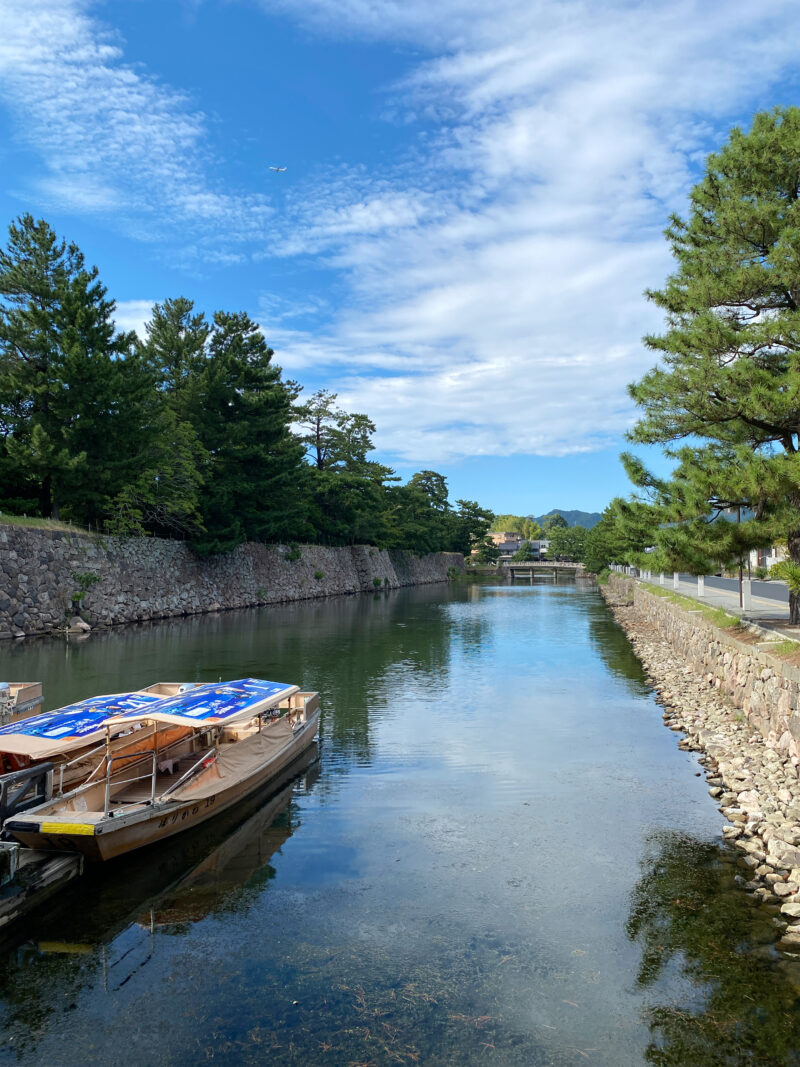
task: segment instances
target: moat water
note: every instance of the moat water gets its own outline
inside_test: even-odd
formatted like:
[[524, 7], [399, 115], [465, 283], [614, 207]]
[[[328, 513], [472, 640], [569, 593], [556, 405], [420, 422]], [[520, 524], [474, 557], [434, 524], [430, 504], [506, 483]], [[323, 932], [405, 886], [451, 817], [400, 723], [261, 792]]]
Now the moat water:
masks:
[[320, 690], [323, 709], [319, 748], [284, 786], [186, 836], [95, 870], [0, 946], [0, 1061], [27, 1064], [428, 1064], [777, 1065], [800, 1063], [800, 963], [775, 953], [775, 927], [734, 882], [736, 858], [720, 838], [722, 822], [693, 757], [678, 750], [631, 648], [593, 585], [520, 585], [458, 584], [217, 615], [94, 634], [80, 642], [46, 639], [2, 646], [0, 676], [43, 681], [47, 706], [152, 682], [260, 676]]

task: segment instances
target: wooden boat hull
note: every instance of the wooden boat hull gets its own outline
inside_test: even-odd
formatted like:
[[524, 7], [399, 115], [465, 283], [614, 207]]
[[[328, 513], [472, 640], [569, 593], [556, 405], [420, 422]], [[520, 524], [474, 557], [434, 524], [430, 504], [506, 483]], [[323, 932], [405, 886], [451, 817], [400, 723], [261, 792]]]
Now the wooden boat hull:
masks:
[[17, 840], [29, 847], [79, 852], [92, 862], [106, 861], [167, 838], [200, 824], [238, 803], [265, 785], [314, 742], [319, 727], [319, 710], [315, 711], [283, 747], [268, 760], [240, 779], [222, 785], [218, 791], [195, 798], [157, 800], [155, 804], [131, 815], [123, 814], [113, 819], [92, 820], [93, 813], [74, 812], [74, 822], [57, 821], [46, 813], [37, 814], [37, 808], [5, 823], [4, 828]]

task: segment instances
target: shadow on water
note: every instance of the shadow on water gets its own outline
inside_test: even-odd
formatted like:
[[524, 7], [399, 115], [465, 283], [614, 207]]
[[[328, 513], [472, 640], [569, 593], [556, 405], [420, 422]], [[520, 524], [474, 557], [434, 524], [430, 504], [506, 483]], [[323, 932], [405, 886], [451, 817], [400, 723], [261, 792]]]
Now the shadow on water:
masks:
[[191, 925], [212, 916], [243, 914], [258, 899], [276, 872], [270, 861], [299, 827], [291, 800], [298, 786], [308, 793], [319, 776], [319, 751], [316, 742], [271, 784], [243, 804], [184, 834], [98, 867], [90, 867], [84, 877], [46, 911], [13, 931], [14, 939], [1, 944], [0, 995], [5, 1005], [4, 1032], [13, 1032], [16, 1053], [35, 1051], [37, 1032], [52, 1024], [52, 1015], [70, 1010], [81, 991], [100, 980], [106, 993], [119, 992], [135, 974], [152, 961], [156, 953], [155, 933], [185, 935]]
[[608, 668], [617, 676], [625, 680], [629, 685], [631, 691], [638, 695], [644, 695], [652, 690], [643, 666], [620, 625], [616, 621], [610, 609], [599, 597], [595, 597], [593, 602], [587, 610], [589, 628], [588, 632], [593, 647], [599, 654]]
[[658, 986], [662, 998], [665, 984], [675, 990], [670, 999], [645, 1007], [645, 1019], [653, 1039], [646, 1051], [647, 1062], [667, 1067], [792, 1067], [800, 1062], [800, 962], [778, 958], [772, 948], [777, 933], [767, 910], [753, 907], [735, 883], [736, 857], [727, 850], [669, 830], [651, 834], [642, 864], [645, 871], [633, 890], [627, 933], [643, 950], [636, 984], [645, 991]]
[[411, 677], [445, 679], [449, 668], [450, 636], [447, 626], [441, 625], [440, 604], [454, 591], [439, 585], [373, 595], [345, 596], [146, 623], [92, 633], [87, 639], [41, 638], [4, 647], [5, 673], [16, 678], [30, 678], [43, 682], [45, 711], [98, 693], [137, 688], [162, 679], [201, 682], [247, 676], [264, 677], [295, 682], [323, 693], [320, 737], [333, 740], [343, 762], [369, 763], [373, 755], [373, 727], [381, 715], [385, 676], [400, 669]]

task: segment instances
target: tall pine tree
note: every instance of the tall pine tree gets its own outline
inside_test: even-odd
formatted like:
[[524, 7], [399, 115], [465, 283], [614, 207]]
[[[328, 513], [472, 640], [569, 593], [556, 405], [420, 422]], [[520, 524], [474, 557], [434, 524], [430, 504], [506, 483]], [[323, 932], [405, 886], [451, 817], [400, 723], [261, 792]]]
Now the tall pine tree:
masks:
[[[663, 495], [672, 513], [666, 535], [676, 558], [685, 552], [714, 557], [723, 549], [738, 552], [785, 538], [796, 577], [790, 600], [792, 621], [800, 623], [800, 109], [793, 107], [756, 115], [749, 133], [734, 128], [726, 144], [707, 160], [704, 177], [691, 193], [689, 219], [673, 216], [666, 234], [677, 265], [663, 289], [647, 294], [666, 314], [666, 331], [645, 339], [662, 361], [630, 390], [644, 412], [631, 436], [638, 442], [667, 444], [700, 438], [700, 451], [692, 444], [670, 450], [681, 463], [675, 479]], [[745, 507], [748, 518], [736, 532], [708, 521], [716, 510]]]
[[191, 418], [208, 456], [201, 499], [203, 521], [206, 531], [193, 542], [201, 553], [227, 552], [245, 540], [267, 541], [300, 540], [306, 533], [302, 488], [304, 474], [303, 447], [290, 431], [292, 404], [296, 394], [281, 378], [281, 368], [271, 362], [273, 354], [257, 324], [244, 313], [216, 312], [205, 363], [191, 389]]
[[87, 268], [78, 246], [59, 239], [49, 225], [26, 214], [10, 226], [8, 246], [0, 251], [0, 415], [4, 432], [0, 477], [4, 478], [3, 495], [25, 484], [36, 497], [41, 515], [56, 518], [63, 507], [77, 521], [98, 521], [110, 498], [118, 492], [136, 469], [143, 436], [134, 411], [149, 382], [124, 363], [133, 343], [133, 335], [116, 332], [113, 320], [114, 302], [108, 299], [96, 268]]

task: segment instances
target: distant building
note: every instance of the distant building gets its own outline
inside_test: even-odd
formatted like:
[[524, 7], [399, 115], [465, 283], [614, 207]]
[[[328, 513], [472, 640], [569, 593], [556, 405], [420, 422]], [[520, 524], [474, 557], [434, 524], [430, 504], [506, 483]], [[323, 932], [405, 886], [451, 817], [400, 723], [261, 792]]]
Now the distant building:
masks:
[[[522, 547], [526, 539], [519, 535], [512, 535], [514, 539], [495, 543], [500, 551], [499, 563], [509, 562], [515, 553]], [[538, 560], [545, 558], [549, 541], [545, 540], [533, 540], [529, 542], [534, 559]]]
[[488, 535], [495, 545], [510, 543], [518, 540], [521, 545], [522, 539], [523, 541], [522, 535], [516, 532], [490, 532]]
[[768, 569], [773, 565], [788, 558], [788, 554], [785, 546], [777, 546], [773, 545], [762, 549], [752, 550], [749, 554], [749, 566], [751, 570], [762, 567]]

